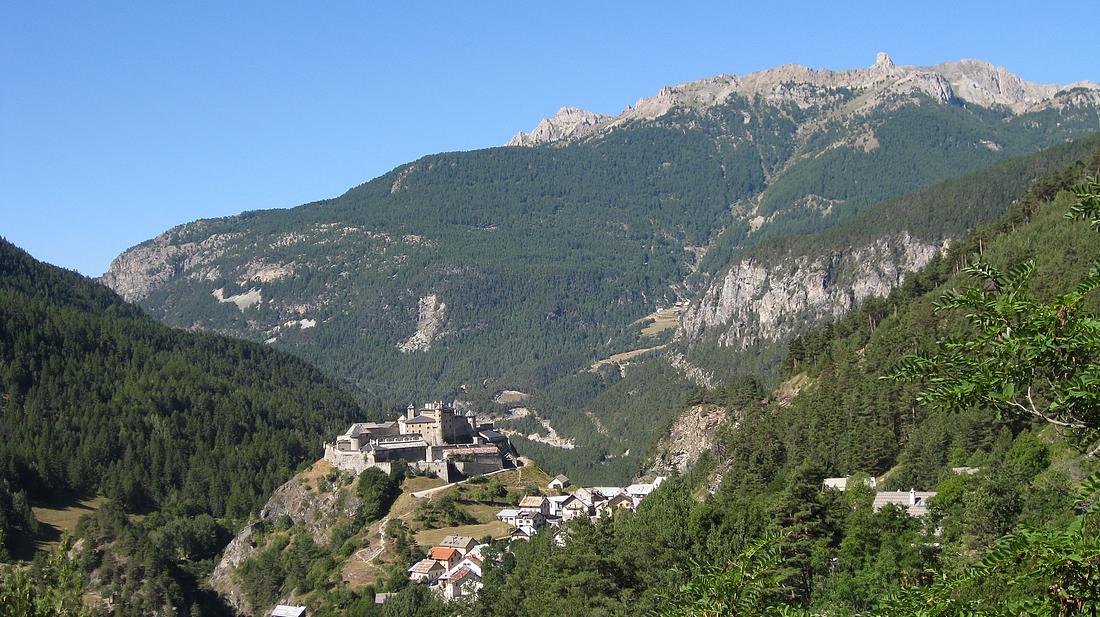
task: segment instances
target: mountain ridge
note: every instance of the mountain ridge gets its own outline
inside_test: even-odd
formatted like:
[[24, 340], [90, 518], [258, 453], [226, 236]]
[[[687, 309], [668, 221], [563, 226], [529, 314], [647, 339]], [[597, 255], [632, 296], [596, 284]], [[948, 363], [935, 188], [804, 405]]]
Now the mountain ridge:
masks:
[[798, 64], [787, 64], [742, 75], [723, 74], [661, 88], [654, 96], [641, 98], [618, 115], [604, 115], [572, 107], [563, 107], [554, 117], [543, 119], [531, 133], [518, 133], [506, 146], [536, 146], [581, 139], [632, 121], [658, 119], [677, 106], [704, 109], [720, 104], [733, 94], [764, 97], [773, 101], [790, 100], [803, 107], [820, 105], [828, 100], [805, 90], [806, 86], [826, 89], [849, 88], [863, 91], [868, 98], [858, 112], [883, 103], [887, 95], [920, 92], [946, 102], [954, 100], [986, 106], [1003, 106], [1016, 115], [1045, 109], [1055, 104], [1059, 95], [1068, 95], [1074, 90], [1082, 90], [1094, 103], [1100, 101], [1100, 86], [1090, 81], [1079, 81], [1067, 85], [1041, 84], [1024, 80], [1004, 67], [998, 67], [984, 60], [970, 59], [940, 63], [929, 67], [895, 64], [888, 54], [880, 51], [871, 67], [844, 70], [814, 69]]

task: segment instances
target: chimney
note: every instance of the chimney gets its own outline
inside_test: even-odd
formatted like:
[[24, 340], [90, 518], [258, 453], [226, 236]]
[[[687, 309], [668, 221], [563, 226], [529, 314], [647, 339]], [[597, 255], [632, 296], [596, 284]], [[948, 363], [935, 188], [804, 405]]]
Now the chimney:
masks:
[[912, 487], [909, 493], [909, 506], [913, 506], [917, 504], [917, 497], [915, 491]]
[[407, 409], [407, 419], [412, 419], [415, 415], [415, 405], [411, 402]]

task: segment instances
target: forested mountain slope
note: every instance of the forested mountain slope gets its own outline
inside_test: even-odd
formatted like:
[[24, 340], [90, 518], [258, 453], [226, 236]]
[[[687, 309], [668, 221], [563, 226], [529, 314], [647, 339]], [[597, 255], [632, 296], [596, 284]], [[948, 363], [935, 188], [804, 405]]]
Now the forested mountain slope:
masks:
[[[1087, 175], [1100, 173], [1100, 150], [1086, 161], [1041, 178], [1007, 215], [981, 228], [915, 274], [887, 297], [868, 299], [849, 315], [796, 339], [786, 360], [782, 386], [770, 392], [750, 377], [736, 378], [713, 390], [699, 390], [686, 402], [731, 411], [715, 445], [686, 475], [663, 485], [637, 511], [596, 526], [578, 524], [563, 547], [546, 534], [512, 547], [514, 554], [489, 573], [472, 615], [535, 615], [565, 611], [612, 615], [765, 614], [764, 606], [792, 615], [1058, 615], [1089, 614], [1100, 589], [1091, 575], [1100, 559], [1097, 512], [1095, 488], [1079, 494], [1080, 481], [1100, 467], [1096, 458], [1084, 454], [1096, 440], [1096, 430], [1082, 442], [1053, 424], [980, 406], [949, 414], [916, 405], [917, 387], [883, 379], [910, 353], [931, 350], [937, 339], [974, 333], [960, 312], [933, 310], [944, 292], [977, 283], [960, 269], [979, 257], [1003, 271], [1032, 258], [1037, 263], [1028, 288], [1042, 302], [1073, 290], [1100, 261], [1100, 241], [1088, 223], [1064, 218], [1075, 198], [1065, 190]], [[904, 508], [872, 508], [873, 494], [859, 480], [877, 476], [877, 490], [936, 491], [927, 518], [908, 516]], [[822, 479], [852, 474], [847, 491], [823, 490]], [[709, 614], [703, 609], [739, 600], [756, 609]], [[1100, 297], [1093, 291], [1081, 306], [1083, 319], [1100, 314]], [[929, 588], [937, 589], [934, 602], [918, 599]], [[1014, 531], [1010, 541], [991, 551], [997, 540]], [[1100, 348], [1093, 347], [1091, 358], [1100, 361]], [[757, 551], [750, 557], [737, 555], [746, 548]]]
[[[184, 332], [161, 325], [99, 284], [78, 274], [41, 263], [6, 241], [0, 240], [0, 435], [0, 462], [4, 483], [0, 489], [21, 506], [29, 499], [46, 500], [72, 494], [104, 494], [134, 513], [164, 508], [231, 519], [246, 517], [305, 460], [314, 460], [320, 451], [322, 439], [365, 411], [323, 373], [297, 358], [262, 345], [207, 333]], [[0, 515], [2, 538], [33, 526], [23, 511], [13, 518]]]
[[[749, 250], [743, 260], [732, 265], [687, 306], [679, 324], [678, 337], [665, 347], [634, 360], [621, 373], [616, 366], [567, 376], [527, 402], [566, 434], [576, 435], [576, 450], [566, 451], [518, 439], [522, 449], [550, 468], [562, 468], [581, 477], [618, 478], [638, 467], [656, 441], [666, 434], [683, 396], [697, 385], [716, 386], [733, 377], [751, 375], [767, 384], [776, 379], [790, 339], [805, 332], [820, 320], [831, 322], [870, 297], [888, 295], [909, 273], [934, 260], [963, 236], [961, 231], [998, 216], [1023, 198], [1040, 199], [1052, 196], [1062, 184], [1057, 173], [1100, 147], [1100, 138], [1094, 137], [1009, 161], [873, 207], [849, 221], [817, 235], [769, 241]], [[587, 452], [603, 453], [602, 457], [583, 456]]]
[[[641, 446], [595, 441], [617, 431], [590, 420], [622, 400], [596, 401], [609, 387], [579, 373], [612, 354], [663, 342], [639, 341], [637, 321], [657, 308], [691, 298], [753, 246], [777, 260], [784, 257], [766, 242], [823, 232], [888, 199], [1098, 130], [1097, 89], [1089, 84], [1071, 87], [1040, 86], [999, 75], [987, 65], [923, 68], [897, 66], [881, 57], [874, 67], [852, 71], [817, 71], [791, 66], [743, 77], [726, 76], [670, 88], [611, 119], [575, 113], [593, 130], [547, 130], [569, 138], [540, 145], [432, 155], [395, 169], [338, 197], [288, 210], [261, 211], [183, 225], [121, 254], [102, 280], [166, 323], [263, 341], [306, 358], [361, 391], [404, 407], [411, 400], [455, 396], [463, 385], [474, 399], [487, 400], [500, 388], [540, 394], [582, 411], [553, 428], [569, 439], [588, 439], [587, 448], [558, 453], [576, 460], [578, 472], [627, 476]], [[991, 211], [967, 218], [882, 217], [866, 260], [899, 251], [911, 256], [887, 271], [875, 292], [884, 292], [905, 270], [921, 266], [940, 247], [929, 236], [956, 237]], [[689, 385], [681, 370], [664, 367], [655, 383], [674, 392]], [[836, 316], [851, 306], [845, 286], [837, 286], [839, 301], [815, 313]], [[720, 337], [725, 321], [699, 335]], [[908, 237], [916, 246], [894, 247], [894, 240]], [[612, 472], [603, 463], [620, 456]], [[660, 417], [638, 420], [660, 426]]]

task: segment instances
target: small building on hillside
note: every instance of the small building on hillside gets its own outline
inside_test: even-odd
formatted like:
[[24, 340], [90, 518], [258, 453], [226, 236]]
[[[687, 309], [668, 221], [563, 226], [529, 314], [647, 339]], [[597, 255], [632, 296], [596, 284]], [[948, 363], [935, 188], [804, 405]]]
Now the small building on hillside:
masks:
[[526, 496], [521, 499], [519, 503], [519, 509], [523, 512], [538, 512], [545, 517], [549, 515], [549, 502], [546, 497], [535, 495], [537, 496]]
[[476, 539], [466, 536], [451, 535], [446, 537], [436, 546], [453, 548], [457, 550], [464, 556], [468, 555], [477, 545]]
[[519, 525], [511, 531], [510, 538], [513, 540], [529, 540], [536, 535], [537, 531], [536, 529], [528, 525]]
[[[848, 481], [850, 476], [845, 477], [831, 478], [827, 478], [823, 481], [822, 488], [836, 490], [843, 492], [847, 489]], [[873, 490], [877, 487], [877, 482], [875, 478], [871, 477], [866, 477], [863, 481], [865, 485]]]
[[516, 521], [521, 512], [517, 509], [507, 508], [509, 509], [503, 509], [496, 514], [497, 519], [513, 527], [517, 525]]
[[562, 474], [558, 474], [548, 483], [548, 488], [552, 490], [561, 490], [571, 485], [569, 478]]
[[449, 547], [433, 546], [428, 553], [427, 558], [439, 562], [442, 567], [446, 570], [451, 568], [461, 560], [462, 556], [457, 549]]
[[293, 606], [289, 605], [277, 605], [270, 614], [270, 617], [305, 617], [307, 608], [306, 606], [302, 605]]
[[964, 466], [962, 467], [953, 467], [952, 470], [953, 474], [958, 475], [973, 475], [978, 473], [982, 469], [978, 467], [970, 467]]
[[905, 510], [909, 516], [920, 517], [926, 516], [929, 512], [929, 500], [937, 495], [937, 492], [923, 491], [916, 491], [912, 489], [908, 491], [882, 491], [875, 494], [873, 508], [876, 512], [889, 505], [895, 505]]
[[436, 560], [426, 558], [419, 561], [409, 568], [408, 573], [411, 580], [418, 583], [423, 583], [432, 584], [445, 572], [445, 568]]

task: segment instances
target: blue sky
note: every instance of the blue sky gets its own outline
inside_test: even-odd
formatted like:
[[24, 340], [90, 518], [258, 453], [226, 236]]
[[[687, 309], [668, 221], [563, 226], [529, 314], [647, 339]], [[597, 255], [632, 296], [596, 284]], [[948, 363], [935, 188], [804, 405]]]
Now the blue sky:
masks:
[[1100, 81], [1100, 37], [1081, 26], [1098, 23], [1100, 3], [955, 2], [874, 2], [738, 3], [411, 2], [374, 6], [364, 2], [6, 3], [0, 9], [0, 233], [41, 259], [91, 275], [101, 274], [116, 254], [179, 223], [253, 209], [286, 207], [337, 195], [404, 162], [429, 153], [496, 146], [567, 104], [612, 114], [661, 87], [721, 73], [743, 73], [785, 63], [840, 69], [869, 65], [883, 49], [899, 64], [928, 64], [963, 58], [982, 58], [1038, 82]]

